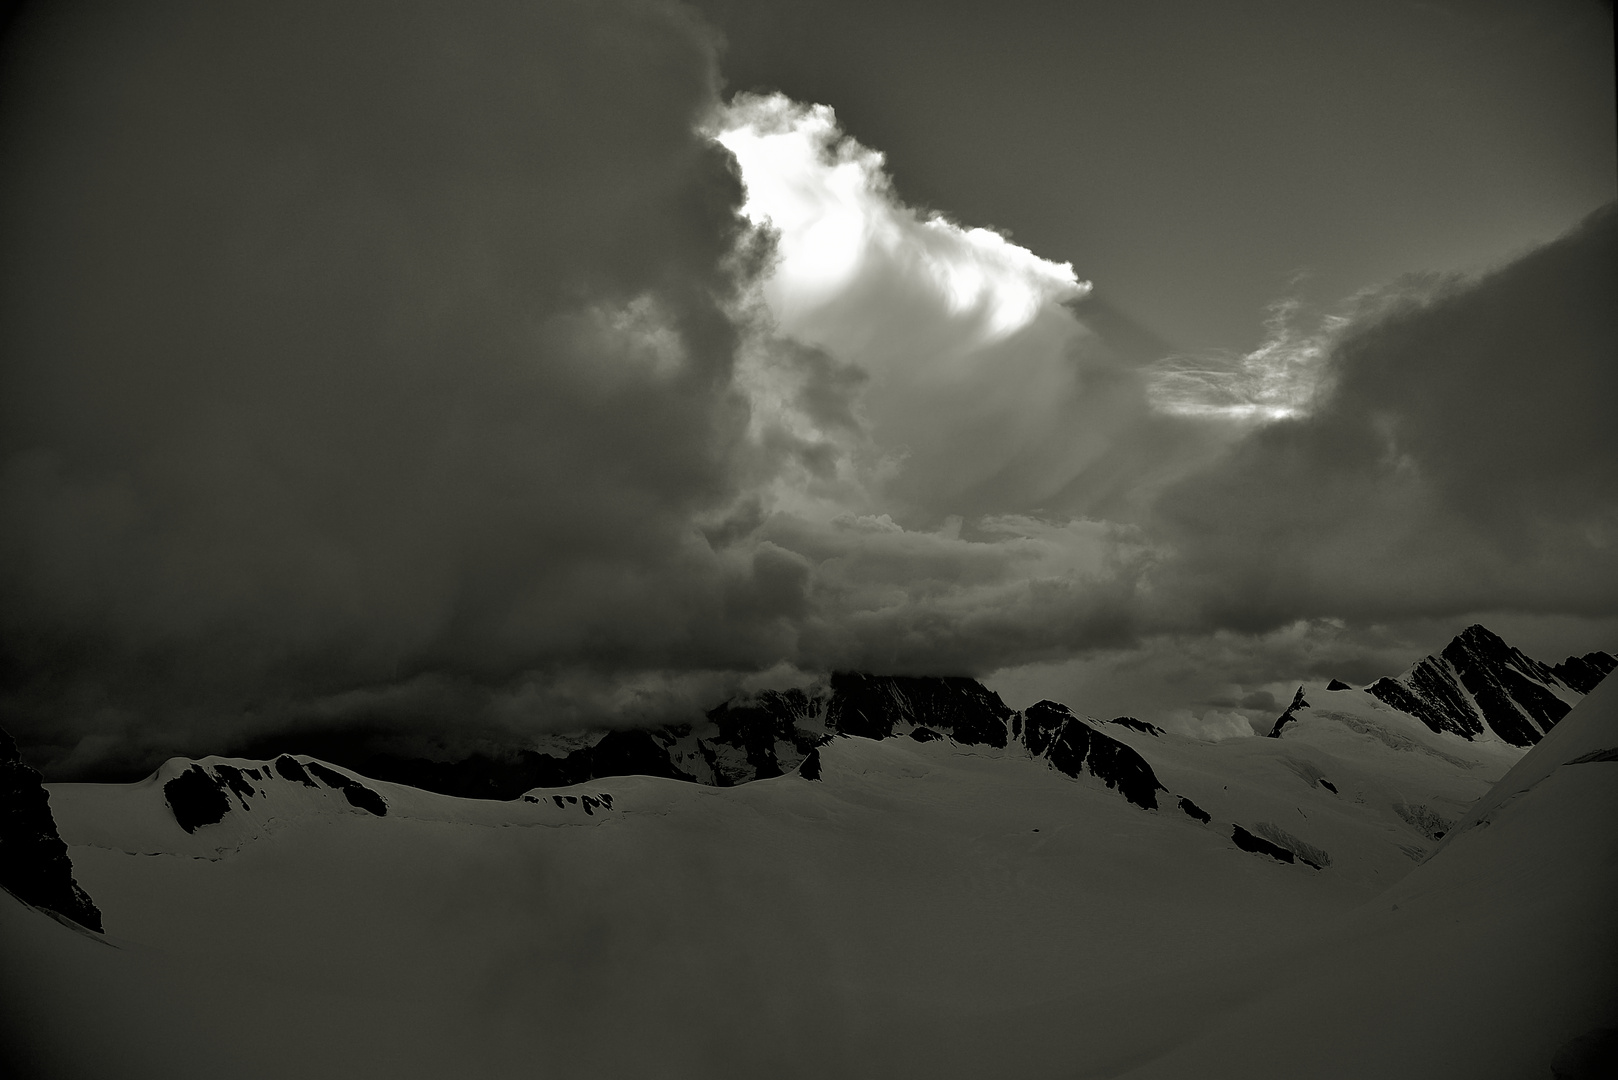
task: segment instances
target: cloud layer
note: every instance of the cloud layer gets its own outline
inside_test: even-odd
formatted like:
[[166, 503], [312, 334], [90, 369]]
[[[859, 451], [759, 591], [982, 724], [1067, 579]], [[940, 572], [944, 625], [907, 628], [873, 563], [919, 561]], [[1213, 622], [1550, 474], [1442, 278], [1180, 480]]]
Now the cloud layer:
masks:
[[716, 95], [712, 40], [680, 10], [655, 4], [230, 5], [184, 4], [132, 13], [77, 9], [36, 30], [5, 130], [3, 596], [11, 721], [36, 739], [110, 729], [157, 743], [226, 735], [245, 713], [275, 713], [307, 699], [436, 672], [495, 683], [534, 665], [689, 665], [746, 654], [690, 640], [693, 621], [718, 617], [732, 571], [689, 528], [692, 516], [733, 496], [747, 403], [730, 388], [737, 333], [725, 310], [744, 273], [734, 264], [741, 188], [728, 154], [693, 133]]
[[[656, 3], [422, 3], [237, 9], [197, 3], [127, 13], [88, 4], [38, 17], [18, 50], [0, 134], [0, 612], [1, 720], [55, 776], [82, 775], [332, 730], [444, 755], [580, 726], [680, 720], [734, 689], [845, 667], [916, 673], [1042, 672], [1103, 662], [1171, 686], [1224, 735], [1281, 691], [1279, 668], [1249, 655], [1304, 657], [1330, 641], [1385, 642], [1383, 623], [1489, 609], [1600, 616], [1615, 611], [1613, 437], [1612, 213], [1480, 281], [1414, 280], [1358, 297], [1314, 331], [1280, 318], [1269, 345], [1240, 359], [1162, 362], [1065, 264], [904, 203], [879, 154], [843, 136], [830, 109], [759, 95], [720, 99], [714, 37], [683, 8]], [[1162, 658], [1179, 650], [1203, 674], [1180, 682]]]
[[1158, 505], [1157, 533], [1180, 552], [1168, 581], [1212, 624], [1261, 630], [1319, 613], [1365, 621], [1446, 616], [1493, 609], [1600, 616], [1618, 610], [1618, 443], [1605, 403], [1618, 399], [1618, 316], [1609, 298], [1618, 294], [1618, 217], [1609, 205], [1565, 236], [1478, 280], [1415, 280], [1390, 286], [1364, 314], [1339, 329], [1323, 377], [1331, 388], [1313, 412], [1257, 429], [1223, 459], [1166, 494]]

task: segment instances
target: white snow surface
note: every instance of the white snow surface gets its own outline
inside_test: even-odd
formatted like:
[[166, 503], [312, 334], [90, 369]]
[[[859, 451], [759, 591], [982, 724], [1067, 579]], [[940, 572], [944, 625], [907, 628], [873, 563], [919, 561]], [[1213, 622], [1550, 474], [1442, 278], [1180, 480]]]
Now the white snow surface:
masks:
[[[0, 897], [0, 961], [8, 1036], [44, 1076], [63, 1077], [1297, 1077], [1546, 1077], [1556, 1048], [1615, 1016], [1617, 936], [1608, 908], [1618, 880], [1618, 762], [1565, 762], [1618, 744], [1618, 680], [1588, 697], [1532, 751], [1438, 735], [1359, 691], [1305, 690], [1311, 706], [1281, 736], [1210, 743], [1096, 722], [1097, 729], [1138, 749], [1170, 791], [1146, 812], [1088, 776], [1073, 781], [1020, 750], [839, 737], [821, 748], [822, 781], [792, 775], [721, 789], [645, 777], [608, 778], [507, 803], [460, 799], [357, 777], [388, 803], [385, 818], [352, 807], [339, 793], [280, 780], [256, 762], [203, 759], [262, 771], [260, 793], [188, 836], [165, 806], [161, 785], [192, 763], [177, 759], [136, 785], [50, 784], [51, 804], [79, 879], [106, 915], [105, 943]], [[1233, 824], [1329, 855], [1322, 871], [1236, 849]], [[1213, 816], [1205, 826], [1177, 808], [1183, 794]], [[587, 814], [582, 796], [612, 798]]]

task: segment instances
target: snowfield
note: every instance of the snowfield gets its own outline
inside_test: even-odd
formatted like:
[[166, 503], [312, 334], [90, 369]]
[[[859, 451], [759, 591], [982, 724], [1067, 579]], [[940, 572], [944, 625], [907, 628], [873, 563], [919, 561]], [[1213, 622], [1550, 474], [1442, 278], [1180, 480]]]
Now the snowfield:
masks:
[[[835, 738], [819, 748], [820, 780], [791, 774], [720, 789], [653, 777], [614, 777], [501, 802], [460, 799], [373, 780], [311, 761], [174, 760], [137, 785], [49, 785], [51, 806], [80, 882], [105, 913], [105, 941], [0, 895], [8, 1038], [38, 1075], [57, 1077], [1421, 1077], [1546, 1077], [1559, 1047], [1618, 1018], [1618, 760], [1618, 679], [1598, 688], [1531, 750], [1434, 732], [1362, 691], [1305, 687], [1308, 702], [1279, 737], [1206, 742], [1119, 724], [1091, 723], [1144, 756], [1165, 788], [1147, 811], [1087, 774], [1072, 779], [1024, 750], [936, 740]], [[218, 822], [181, 828], [164, 787], [194, 768], [242, 780]], [[1237, 827], [1277, 852], [1238, 847]]]

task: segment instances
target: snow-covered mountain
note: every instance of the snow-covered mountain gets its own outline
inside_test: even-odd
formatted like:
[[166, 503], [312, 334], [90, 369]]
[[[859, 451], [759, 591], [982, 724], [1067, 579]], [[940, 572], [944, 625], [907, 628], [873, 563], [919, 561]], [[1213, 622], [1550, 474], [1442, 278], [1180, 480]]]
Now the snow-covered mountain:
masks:
[[[1071, 777], [1085, 771], [1144, 807], [1155, 806], [1156, 782], [1146, 761], [1099, 729], [1100, 722], [1081, 720], [1056, 703], [1042, 702], [1027, 712], [1044, 717], [1031, 725], [993, 692], [971, 678], [886, 676], [841, 672], [810, 688], [762, 692], [730, 700], [709, 711], [704, 722], [646, 730], [612, 731], [582, 738], [579, 745], [549, 753], [523, 749], [503, 759], [475, 758], [449, 764], [384, 758], [357, 759], [349, 764], [368, 775], [450, 794], [511, 799], [532, 788], [564, 786], [612, 776], [643, 774], [725, 788], [815, 767], [815, 749], [833, 737], [947, 739], [958, 745], [1001, 748], [1019, 744]], [[1141, 725], [1130, 717], [1112, 723]]]
[[[1468, 740], [1480, 737], [1497, 738], [1513, 746], [1526, 747], [1538, 742], [1551, 727], [1618, 665], [1618, 659], [1604, 652], [1594, 652], [1551, 666], [1532, 659], [1476, 623], [1454, 638], [1437, 656], [1427, 656], [1399, 676], [1382, 678], [1363, 689], [1379, 700], [1419, 720], [1434, 732], [1449, 732]], [[1292, 701], [1267, 734], [1276, 739], [1310, 704], [1301, 685]], [[1325, 687], [1329, 693], [1354, 689], [1335, 678]]]
[[78, 877], [105, 913], [105, 940], [67, 930], [0, 895], [0, 1005], [26, 1076], [208, 1077], [226, 1060], [233, 1076], [677, 1077], [1258, 1076], [1500, 1077], [1547, 1074], [1551, 1057], [1595, 1029], [1618, 989], [1609, 964], [1614, 929], [1598, 912], [1618, 860], [1611, 823], [1618, 685], [1600, 688], [1529, 751], [1481, 731], [1468, 738], [1339, 683], [1303, 685], [1278, 737], [1202, 742], [1128, 717], [1099, 721], [1048, 701], [1017, 712], [973, 680], [838, 675], [819, 687], [732, 700], [692, 727], [583, 740], [540, 764], [562, 779], [503, 801], [430, 792], [309, 757], [173, 759], [138, 784], [49, 784], [50, 806]]
[[1123, 1074], [1139, 1080], [1284, 1076], [1291, 1078], [1438, 1077], [1473, 1080], [1544, 1077], [1554, 1080], [1593, 1080], [1618, 1075], [1618, 926], [1611, 900], [1618, 891], [1618, 680], [1592, 691], [1470, 808], [1429, 858], [1382, 894], [1304, 940], [1280, 943], [1228, 973], [1231, 984], [1243, 987], [1219, 1020]]

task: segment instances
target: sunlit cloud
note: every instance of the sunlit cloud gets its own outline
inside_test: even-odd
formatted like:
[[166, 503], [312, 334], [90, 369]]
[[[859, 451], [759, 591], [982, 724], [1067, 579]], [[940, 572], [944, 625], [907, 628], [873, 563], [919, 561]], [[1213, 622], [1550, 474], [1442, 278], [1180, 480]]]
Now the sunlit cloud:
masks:
[[1243, 354], [1220, 352], [1170, 356], [1158, 363], [1149, 383], [1148, 395], [1153, 407], [1164, 414], [1263, 422], [1284, 419], [1308, 412], [1323, 384], [1327, 359], [1339, 334], [1352, 320], [1341, 314], [1326, 315], [1311, 331], [1298, 327], [1305, 310], [1298, 299], [1285, 299], [1271, 304], [1265, 321], [1266, 339], [1256, 350]]
[[1028, 325], [1043, 304], [1082, 297], [1091, 285], [1078, 280], [1070, 264], [1046, 261], [989, 229], [962, 227], [935, 213], [925, 216], [899, 202], [884, 168], [883, 155], [842, 134], [830, 106], [798, 104], [782, 95], [738, 94], [714, 121], [712, 137], [736, 156], [747, 189], [743, 212], [754, 224], [767, 225], [777, 232], [779, 260], [767, 288], [768, 300], [789, 333], [804, 330], [803, 322], [853, 284], [871, 259], [890, 258], [932, 286], [947, 316], [969, 323], [978, 344], [999, 340]]
[[796, 455], [796, 481], [779, 474], [770, 482], [768, 503], [805, 513], [828, 520], [842, 512], [888, 512], [908, 522], [1027, 509], [1061, 491], [1105, 449], [1108, 433], [1132, 408], [1116, 404], [1123, 384], [1085, 378], [1110, 360], [1068, 305], [1091, 290], [1070, 265], [1042, 258], [992, 229], [968, 227], [903, 204], [885, 170], [884, 157], [841, 132], [833, 109], [774, 96], [739, 94], [711, 118], [708, 135], [735, 155], [744, 184], [743, 217], [772, 237], [775, 259], [759, 289], [752, 336], [737, 359], [736, 384], [750, 400], [753, 437]]

